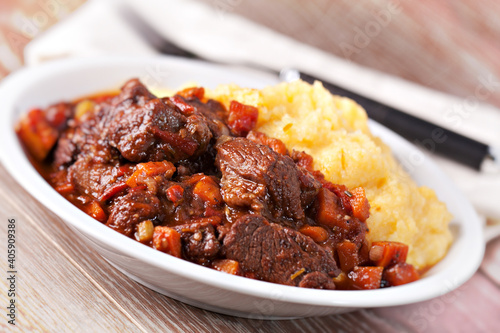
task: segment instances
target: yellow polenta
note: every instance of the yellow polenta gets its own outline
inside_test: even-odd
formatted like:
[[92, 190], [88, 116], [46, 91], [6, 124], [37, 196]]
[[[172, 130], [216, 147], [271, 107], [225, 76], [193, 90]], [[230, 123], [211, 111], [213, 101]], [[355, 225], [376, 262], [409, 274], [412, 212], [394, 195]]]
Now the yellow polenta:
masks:
[[433, 190], [426, 187], [419, 187], [402, 169], [395, 160], [390, 150], [382, 141], [371, 134], [368, 127], [366, 111], [350, 99], [332, 95], [318, 82], [312, 85], [299, 81], [256, 90], [231, 85], [225, 85], [207, 92], [208, 97], [217, 99], [227, 106], [232, 99], [259, 108], [259, 117], [256, 129], [284, 142], [287, 148], [305, 152], [313, 156], [315, 169], [320, 170], [330, 182], [344, 184], [350, 188], [363, 186], [371, 206], [370, 217], [367, 221], [369, 229], [368, 240], [373, 241], [398, 241], [409, 245], [408, 262], [421, 269], [434, 264], [444, 257], [452, 239], [448, 226], [451, 216], [443, 203], [439, 201]]

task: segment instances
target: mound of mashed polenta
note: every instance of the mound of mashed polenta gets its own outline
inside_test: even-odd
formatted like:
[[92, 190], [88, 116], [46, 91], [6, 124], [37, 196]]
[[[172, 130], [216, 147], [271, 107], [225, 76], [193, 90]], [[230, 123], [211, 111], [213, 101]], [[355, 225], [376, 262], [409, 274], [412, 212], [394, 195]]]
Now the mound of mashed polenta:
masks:
[[331, 95], [318, 81], [313, 85], [300, 81], [296, 81], [258, 90], [229, 85], [220, 86], [214, 90], [207, 92], [207, 96], [219, 100], [228, 107], [231, 100], [258, 107], [259, 116], [256, 130], [283, 141], [289, 150], [304, 151], [314, 157], [314, 168], [321, 171], [330, 182], [344, 184], [350, 188], [363, 186], [371, 206], [369, 218], [367, 222], [370, 231], [367, 236], [370, 241], [398, 241], [409, 245], [408, 262], [419, 269], [424, 269], [434, 264], [444, 257], [452, 240], [448, 224], [452, 217], [444, 203], [440, 202], [433, 191], [426, 187], [419, 187], [398, 164], [392, 155], [390, 149], [379, 139], [371, 134], [368, 127], [366, 112], [351, 99]]

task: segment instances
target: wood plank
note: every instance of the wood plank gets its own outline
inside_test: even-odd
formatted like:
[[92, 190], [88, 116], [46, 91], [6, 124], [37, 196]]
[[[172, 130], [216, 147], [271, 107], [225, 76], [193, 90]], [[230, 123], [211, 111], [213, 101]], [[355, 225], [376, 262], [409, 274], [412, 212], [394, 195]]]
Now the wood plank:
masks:
[[496, 332], [500, 326], [500, 316], [498, 316], [500, 307], [500, 289], [481, 273], [477, 273], [467, 282], [457, 289], [447, 294], [429, 301], [403, 306], [366, 310], [373, 316], [383, 318], [394, 327], [398, 327], [401, 331], [414, 332]]
[[500, 238], [492, 241], [487, 245], [485, 256], [480, 269], [485, 275], [489, 278], [500, 288]]
[[314, 0], [306, 2], [281, 0], [227, 1], [197, 0], [208, 4], [221, 13], [220, 18], [225, 13], [236, 13], [300, 41], [356, 63], [421, 84], [427, 87], [463, 97], [474, 96], [477, 87], [483, 85], [482, 81], [487, 78], [496, 83], [495, 93], [488, 96], [484, 101], [500, 107], [499, 83], [500, 79], [500, 63], [497, 58], [500, 53], [500, 22], [497, 17], [500, 12], [500, 2], [492, 0], [451, 2], [425, 1], [405, 1], [359, 0], [355, 2], [322, 0]]
[[[6, 204], [6, 187], [2, 186], [0, 212], [1, 219], [0, 228], [1, 239], [5, 242], [7, 233], [7, 219], [14, 217], [16, 221], [17, 273], [16, 285], [17, 293], [16, 301], [18, 306], [16, 326], [20, 331], [29, 332], [67, 331], [80, 332], [116, 331], [123, 330], [134, 332], [146, 332], [138, 323], [134, 321], [123, 311], [115, 306], [113, 302], [102, 295], [102, 291], [95, 288], [94, 284], [82, 277], [81, 271], [71, 263], [71, 259], [59, 250], [46, 235], [33, 228], [30, 222], [26, 219], [26, 215]], [[6, 278], [1, 278], [2, 307], [7, 304], [7, 283]], [[0, 323], [1, 331], [6, 332], [11, 328], [3, 317]], [[1, 263], [2, 275], [6, 275], [7, 269], [6, 260], [2, 259]], [[2, 246], [2, 258], [5, 254], [6, 246]]]

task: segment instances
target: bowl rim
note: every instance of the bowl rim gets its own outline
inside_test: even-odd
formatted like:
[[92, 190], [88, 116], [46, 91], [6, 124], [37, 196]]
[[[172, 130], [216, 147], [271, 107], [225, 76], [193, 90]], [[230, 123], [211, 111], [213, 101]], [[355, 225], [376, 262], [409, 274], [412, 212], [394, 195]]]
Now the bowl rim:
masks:
[[[30, 91], [23, 82], [43, 79], [50, 83], [50, 77], [73, 70], [81, 71], [98, 66], [113, 66], [117, 64], [133, 64], [160, 63], [177, 68], [190, 67], [196, 70], [214, 69], [218, 71], [234, 70], [225, 66], [168, 56], [136, 57], [114, 56], [95, 58], [67, 59], [49, 62], [36, 67], [22, 69], [10, 75], [0, 83], [0, 99], [3, 105], [2, 118], [0, 125], [0, 154], [3, 164], [16, 181], [40, 202], [71, 226], [77, 229], [88, 237], [92, 237], [108, 246], [129, 256], [174, 274], [214, 287], [234, 292], [278, 301], [308, 305], [357, 308], [394, 306], [424, 301], [444, 294], [462, 285], [473, 275], [479, 266], [484, 253], [485, 244], [480, 220], [472, 206], [451, 181], [438, 167], [434, 162], [424, 156], [423, 166], [434, 174], [454, 194], [454, 198], [461, 206], [460, 226], [463, 230], [460, 236], [462, 246], [445, 268], [410, 284], [394, 287], [374, 290], [352, 291], [308, 289], [282, 285], [230, 275], [177, 258], [165, 254], [148, 247], [109, 228], [84, 213], [56, 192], [38, 173], [27, 159], [14, 131], [14, 119], [28, 110], [19, 111], [16, 105], [17, 99]], [[374, 121], [370, 121], [370, 127], [376, 136], [383, 134], [389, 146], [397, 145], [401, 149], [411, 152], [417, 149], [409, 142]], [[272, 84], [270, 78], [265, 84]], [[461, 256], [469, 259], [464, 261]]]

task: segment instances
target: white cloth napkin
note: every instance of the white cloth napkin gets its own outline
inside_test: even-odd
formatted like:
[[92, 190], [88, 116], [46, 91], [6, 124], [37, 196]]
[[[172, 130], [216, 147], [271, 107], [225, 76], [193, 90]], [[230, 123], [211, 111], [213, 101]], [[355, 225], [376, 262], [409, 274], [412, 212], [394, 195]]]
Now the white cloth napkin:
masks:
[[[485, 76], [478, 79], [483, 83], [467, 98], [457, 98], [419, 86], [410, 82], [362, 67], [301, 43], [230, 13], [230, 6], [238, 3], [229, 0], [225, 6], [210, 6], [191, 0], [126, 0], [126, 4], [164, 37], [187, 49], [208, 59], [224, 62], [243, 64], [255, 64], [276, 70], [288, 67], [296, 67], [354, 91], [489, 144], [500, 147], [500, 110], [481, 102], [490, 94], [500, 92], [500, 82], [492, 81], [492, 77]], [[149, 55], [157, 52], [133, 29], [119, 8], [125, 3], [109, 0], [91, 0], [85, 4], [69, 18], [61, 22], [28, 45], [25, 52], [26, 65], [32, 66], [47, 60], [62, 57], [91, 56], [102, 54], [126, 54]], [[432, 156], [468, 197], [480, 213], [492, 219], [500, 219], [500, 172], [496, 170], [479, 173], [447, 160]]]

